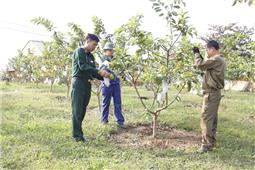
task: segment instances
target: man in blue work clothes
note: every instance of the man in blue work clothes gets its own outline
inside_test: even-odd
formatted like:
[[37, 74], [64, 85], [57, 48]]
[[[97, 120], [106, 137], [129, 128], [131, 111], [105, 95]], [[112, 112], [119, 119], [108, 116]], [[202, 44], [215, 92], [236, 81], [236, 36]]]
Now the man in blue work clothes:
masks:
[[94, 51], [99, 41], [98, 37], [93, 34], [88, 34], [86, 38], [84, 47], [76, 49], [73, 54], [72, 63], [72, 90], [71, 94], [72, 106], [72, 136], [77, 142], [81, 142], [85, 143], [86, 139], [83, 135], [82, 126], [82, 122], [85, 116], [87, 106], [89, 102], [91, 95], [91, 85], [90, 80], [95, 78], [101, 80], [105, 77], [106, 78], [112, 75], [104, 69], [96, 69], [95, 61], [94, 57], [91, 52]]
[[[120, 79], [115, 75], [116, 79], [110, 80], [108, 78], [108, 82], [106, 79], [103, 81], [102, 82], [102, 94], [103, 98], [102, 105], [102, 115], [101, 120], [103, 124], [108, 124], [109, 108], [111, 100], [111, 97], [113, 97], [114, 109], [114, 114], [116, 118], [117, 126], [120, 128], [125, 128], [124, 122], [124, 118], [122, 114], [121, 92], [120, 85]], [[104, 58], [103, 63], [101, 67], [102, 69], [102, 67], [106, 69], [110, 72], [112, 72], [110, 69], [109, 64], [111, 61], [113, 57], [114, 52], [113, 49], [113, 44], [108, 42], [109, 43], [106, 43], [103, 49], [104, 51]]]

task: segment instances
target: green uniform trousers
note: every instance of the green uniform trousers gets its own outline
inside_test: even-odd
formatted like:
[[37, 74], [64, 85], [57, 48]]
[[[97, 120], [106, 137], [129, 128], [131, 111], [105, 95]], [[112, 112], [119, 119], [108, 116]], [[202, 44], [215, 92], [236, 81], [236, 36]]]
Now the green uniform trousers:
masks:
[[200, 124], [202, 132], [202, 146], [209, 148], [211, 148], [215, 146], [216, 142], [216, 137], [218, 118], [218, 110], [221, 98], [221, 91], [219, 90], [212, 92], [204, 92], [203, 103], [202, 109], [201, 124]]
[[86, 112], [87, 104], [88, 106], [91, 95], [91, 86], [90, 82], [86, 79], [75, 77], [72, 80], [72, 86], [71, 97], [72, 103], [71, 101], [72, 109], [72, 134], [74, 138], [78, 138], [78, 139], [83, 137], [82, 124], [82, 122], [85, 116]]

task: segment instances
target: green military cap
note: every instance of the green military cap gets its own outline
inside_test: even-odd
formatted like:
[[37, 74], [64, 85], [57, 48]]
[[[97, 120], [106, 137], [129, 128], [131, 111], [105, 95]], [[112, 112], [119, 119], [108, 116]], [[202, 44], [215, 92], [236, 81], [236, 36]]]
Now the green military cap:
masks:
[[85, 39], [88, 40], [88, 39], [98, 42], [100, 41], [97, 35], [89, 33], [88, 33]]
[[115, 46], [111, 43], [109, 42], [107, 42], [104, 47], [103, 49], [106, 50], [112, 50], [114, 47]]

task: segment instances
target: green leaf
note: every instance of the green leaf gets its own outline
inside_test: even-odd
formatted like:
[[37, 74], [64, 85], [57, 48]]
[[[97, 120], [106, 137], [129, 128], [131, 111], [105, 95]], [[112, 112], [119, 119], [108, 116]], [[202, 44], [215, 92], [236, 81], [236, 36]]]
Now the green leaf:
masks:
[[171, 17], [171, 22], [175, 24], [176, 24], [176, 20], [172, 18]]
[[233, 4], [231, 5], [234, 6], [235, 6], [237, 2], [237, 0], [235, 0]]
[[155, 9], [156, 12], [160, 12], [162, 10], [160, 9]]
[[181, 102], [181, 98], [178, 96], [177, 95], [176, 100], [179, 102]]
[[173, 11], [172, 14], [172, 15], [177, 16], [178, 16], [177, 12]]
[[254, 4], [254, 0], [249, 0], [248, 5], [250, 6]]

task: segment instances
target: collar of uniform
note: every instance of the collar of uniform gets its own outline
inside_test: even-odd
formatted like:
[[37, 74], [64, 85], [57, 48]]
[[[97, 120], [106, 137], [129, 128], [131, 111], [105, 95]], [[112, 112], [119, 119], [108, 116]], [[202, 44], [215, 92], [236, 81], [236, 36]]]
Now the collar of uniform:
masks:
[[87, 55], [91, 55], [91, 52], [86, 52], [84, 49], [85, 54]]
[[220, 57], [220, 54], [217, 54], [211, 57], [212, 58]]
[[92, 52], [87, 52], [85, 48], [81, 48], [83, 49], [85, 54], [88, 55], [92, 54], [90, 53]]
[[104, 60], [108, 60], [106, 61], [110, 62], [112, 61], [112, 58], [108, 56], [103, 57], [106, 59]]

